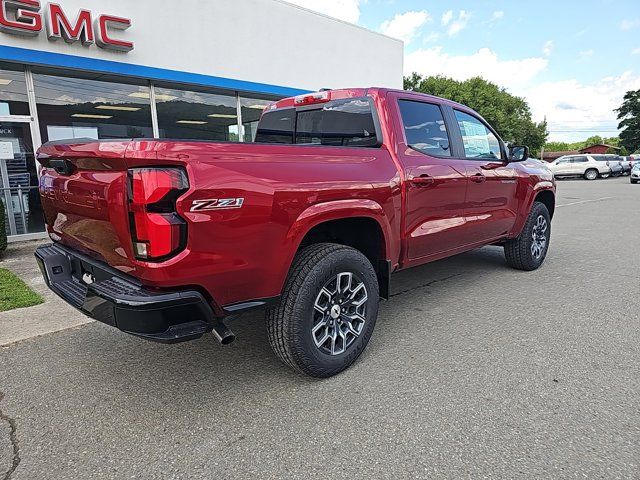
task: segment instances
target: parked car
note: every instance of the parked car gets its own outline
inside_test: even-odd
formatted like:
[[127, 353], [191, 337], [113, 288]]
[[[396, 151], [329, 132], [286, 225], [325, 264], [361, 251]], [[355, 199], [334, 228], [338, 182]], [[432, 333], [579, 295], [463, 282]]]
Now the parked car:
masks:
[[556, 178], [569, 177], [583, 177], [588, 180], [595, 180], [600, 176], [605, 178], [611, 175], [612, 171], [611, 167], [606, 162], [600, 161], [596, 161], [592, 155], [567, 155], [559, 158], [554, 161], [549, 163], [549, 167]]
[[48, 232], [55, 243], [37, 248], [36, 257], [49, 287], [62, 298], [91, 317], [121, 330], [154, 341], [170, 343], [194, 339], [212, 331], [220, 342], [227, 344], [235, 339], [225, 322], [244, 311], [266, 308], [267, 328], [272, 349], [284, 363], [311, 376], [331, 377], [351, 365], [366, 347], [377, 319], [379, 299], [390, 297], [391, 273], [486, 245], [503, 244], [507, 264], [522, 271], [540, 268], [547, 253], [555, 204], [555, 183], [549, 169], [527, 163], [528, 148], [514, 146], [507, 149], [495, 130], [473, 110], [448, 100], [412, 92], [371, 88], [326, 91], [280, 100], [264, 110], [257, 129], [257, 143], [223, 143], [152, 139], [112, 141], [80, 140], [45, 144], [37, 154], [42, 167], [40, 189]]
[[640, 180], [640, 162], [635, 162], [630, 175], [630, 182], [633, 184], [637, 184]]
[[[606, 154], [592, 154], [591, 157], [595, 160], [600, 162], [604, 162], [611, 168], [611, 172], [610, 176], [617, 177], [623, 175], [624, 171], [622, 159], [623, 158], [616, 155]], [[602, 175], [603, 178], [608, 178], [608, 175]]]
[[621, 157], [620, 157], [623, 168], [623, 175], [629, 175], [633, 166], [633, 162], [630, 156], [623, 156]]

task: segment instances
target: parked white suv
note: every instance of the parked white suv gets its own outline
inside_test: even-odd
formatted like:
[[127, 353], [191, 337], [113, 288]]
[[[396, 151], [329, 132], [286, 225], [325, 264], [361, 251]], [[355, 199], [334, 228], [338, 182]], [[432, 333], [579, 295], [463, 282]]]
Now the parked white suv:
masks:
[[590, 155], [568, 155], [559, 158], [549, 164], [549, 166], [555, 177], [583, 177], [588, 180], [594, 180], [601, 176], [607, 176], [611, 175], [611, 169], [607, 162], [597, 161]]

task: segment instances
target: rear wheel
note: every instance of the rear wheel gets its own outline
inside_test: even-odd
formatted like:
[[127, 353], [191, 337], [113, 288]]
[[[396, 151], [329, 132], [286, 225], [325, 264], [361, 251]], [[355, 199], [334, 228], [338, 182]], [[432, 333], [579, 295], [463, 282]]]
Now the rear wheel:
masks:
[[275, 353], [284, 363], [301, 372], [314, 377], [330, 377], [349, 367], [360, 355], [367, 345], [373, 331], [377, 317], [379, 300], [379, 289], [376, 274], [369, 260], [357, 250], [342, 245], [323, 243], [307, 247], [300, 251], [294, 261], [279, 305], [267, 311], [267, 325], [270, 343]]
[[[589, 169], [585, 172], [584, 177], [585, 179], [590, 180], [596, 180], [598, 177], [599, 172], [595, 169]], [[603, 178], [605, 178], [604, 175]]]
[[549, 212], [546, 206], [540, 202], [535, 202], [528, 217], [522, 232], [517, 238], [507, 241], [504, 247], [506, 260], [509, 266], [521, 270], [530, 271], [535, 270], [541, 266], [545, 259], [547, 254], [550, 241], [551, 227], [551, 222]]

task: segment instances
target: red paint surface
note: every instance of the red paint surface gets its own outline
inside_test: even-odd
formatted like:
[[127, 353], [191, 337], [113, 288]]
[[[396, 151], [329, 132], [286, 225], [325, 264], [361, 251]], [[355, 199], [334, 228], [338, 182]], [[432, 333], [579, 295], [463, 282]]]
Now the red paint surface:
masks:
[[[407, 147], [397, 109], [397, 99], [405, 97], [443, 103], [447, 100], [404, 92], [371, 89], [366, 92], [375, 100], [385, 144], [380, 148], [361, 148], [164, 141], [99, 142], [81, 145], [44, 145], [38, 154], [45, 164], [47, 158], [68, 158], [79, 167], [71, 176], [63, 176], [46, 167], [41, 174], [41, 192], [48, 228], [54, 239], [101, 259], [155, 288], [198, 286], [205, 290], [219, 307], [280, 294], [294, 255], [307, 232], [317, 224], [336, 219], [366, 217], [378, 221], [385, 238], [385, 256], [397, 268], [407, 268], [518, 235], [538, 191], [556, 189], [549, 170], [534, 163], [503, 163], [426, 156]], [[165, 165], [185, 167], [191, 188], [177, 200], [177, 212], [188, 224], [187, 248], [161, 264], [134, 260], [127, 206], [127, 168]], [[194, 200], [244, 197], [243, 208], [189, 212]], [[332, 91], [332, 98], [365, 95], [365, 90]], [[414, 178], [427, 173], [434, 181], [422, 184]], [[292, 104], [292, 99], [279, 102], [278, 106]]]

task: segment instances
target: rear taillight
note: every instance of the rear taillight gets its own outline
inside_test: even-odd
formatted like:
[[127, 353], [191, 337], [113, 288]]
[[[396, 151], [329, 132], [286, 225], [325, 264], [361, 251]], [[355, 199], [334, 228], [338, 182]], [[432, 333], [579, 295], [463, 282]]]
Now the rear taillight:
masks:
[[129, 206], [131, 230], [134, 252], [137, 259], [149, 261], [158, 261], [173, 255], [185, 247], [187, 223], [176, 213], [176, 199], [189, 188], [187, 176], [183, 169], [173, 168], [136, 168], [129, 170]]

